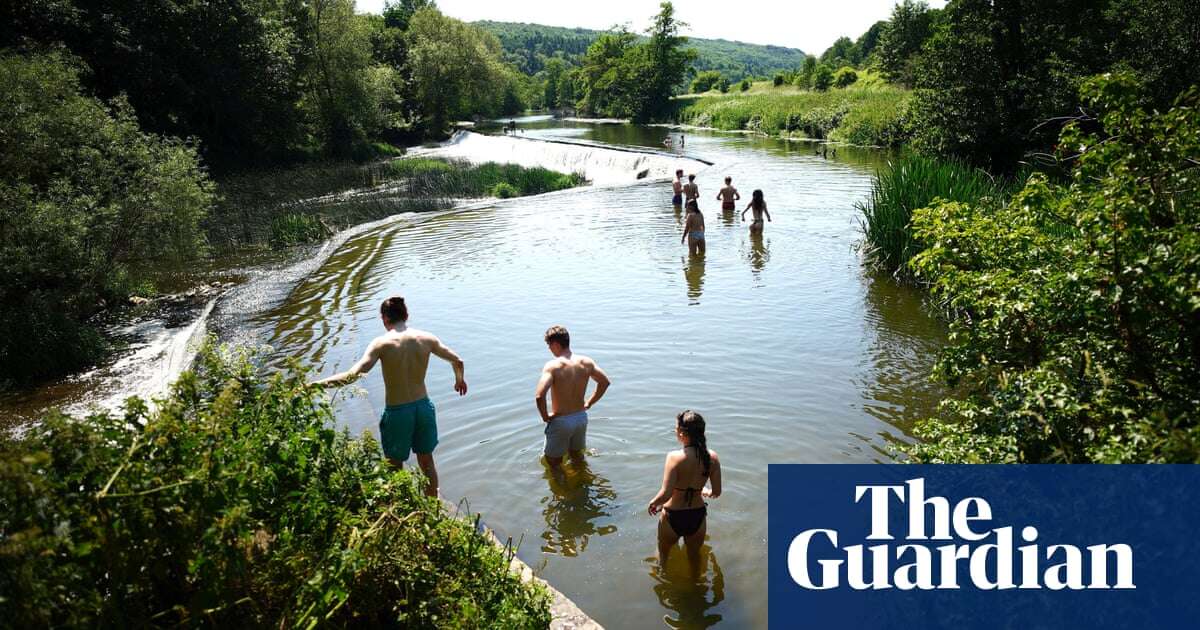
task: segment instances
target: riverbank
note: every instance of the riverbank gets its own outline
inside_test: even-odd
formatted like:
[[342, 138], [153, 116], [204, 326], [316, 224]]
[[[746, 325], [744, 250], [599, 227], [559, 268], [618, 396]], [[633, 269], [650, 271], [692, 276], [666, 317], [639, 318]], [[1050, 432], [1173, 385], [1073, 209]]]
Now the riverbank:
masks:
[[790, 139], [824, 140], [861, 146], [880, 147], [896, 147], [905, 144], [911, 135], [907, 125], [907, 115], [911, 94], [908, 90], [885, 85], [862, 89], [848, 88], [818, 92], [782, 87], [769, 91], [765, 90], [680, 96], [676, 99], [677, 109], [673, 122], [701, 128], [711, 128], [724, 131], [742, 131]]

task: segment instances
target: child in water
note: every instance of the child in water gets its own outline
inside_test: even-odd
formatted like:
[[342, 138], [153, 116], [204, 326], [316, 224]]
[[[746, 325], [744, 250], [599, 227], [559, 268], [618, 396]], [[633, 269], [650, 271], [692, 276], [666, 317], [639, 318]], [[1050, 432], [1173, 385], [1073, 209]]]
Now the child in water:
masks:
[[704, 236], [705, 224], [703, 215], [699, 211], [698, 204], [694, 198], [687, 202], [686, 207], [687, 211], [684, 223], [684, 230], [681, 239], [681, 245], [686, 240], [690, 254], [701, 254], [705, 252], [705, 245]]
[[752, 199], [749, 205], [743, 211], [740, 217], [744, 222], [747, 211], [753, 210], [754, 219], [749, 229], [751, 233], [762, 233], [764, 225], [763, 218], [765, 214], [767, 222], [772, 220], [767, 208], [762, 190], [754, 190], [752, 194]]
[[[648, 514], [659, 516], [658, 531], [658, 551], [660, 563], [665, 564], [672, 548], [683, 538], [688, 556], [693, 565], [698, 564], [706, 530], [707, 505], [703, 499], [720, 497], [721, 491], [721, 469], [717, 453], [707, 448], [705, 434], [705, 421], [700, 414], [689, 409], [677, 414], [675, 436], [683, 448], [668, 453], [665, 460], [662, 488], [648, 505]], [[711, 489], [705, 489], [706, 482], [711, 485]]]

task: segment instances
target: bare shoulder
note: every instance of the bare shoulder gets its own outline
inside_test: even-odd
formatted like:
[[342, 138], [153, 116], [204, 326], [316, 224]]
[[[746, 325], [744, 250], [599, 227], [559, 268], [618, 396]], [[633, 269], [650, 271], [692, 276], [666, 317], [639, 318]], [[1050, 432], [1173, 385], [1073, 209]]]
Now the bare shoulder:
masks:
[[719, 457], [716, 451], [712, 449], [709, 449], [710, 459], [711, 457], [712, 462], [719, 464]]
[[594, 360], [590, 357], [585, 355], [581, 355], [577, 354], [575, 357], [579, 363], [589, 368], [595, 368], [596, 364]]
[[552, 372], [556, 370], [561, 364], [559, 359], [555, 358], [546, 362], [543, 367], [543, 371], [548, 372]]

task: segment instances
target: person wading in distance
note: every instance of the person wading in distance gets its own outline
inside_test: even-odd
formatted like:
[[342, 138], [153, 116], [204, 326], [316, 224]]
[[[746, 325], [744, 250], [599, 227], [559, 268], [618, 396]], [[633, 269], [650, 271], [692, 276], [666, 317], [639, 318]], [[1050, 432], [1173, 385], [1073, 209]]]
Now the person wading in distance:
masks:
[[[544, 334], [544, 340], [554, 358], [545, 364], [535, 390], [535, 403], [544, 425], [545, 441], [544, 453], [547, 463], [556, 475], [560, 474], [563, 457], [569, 452], [573, 461], [582, 461], [586, 447], [587, 413], [603, 396], [610, 385], [610, 380], [604, 371], [589, 357], [572, 353], [569, 333], [563, 326], [553, 326]], [[585, 404], [585, 395], [589, 379], [595, 381], [596, 388]], [[551, 405], [547, 407], [547, 394], [551, 394]]]
[[439, 481], [432, 453], [438, 442], [435, 407], [427, 395], [425, 380], [430, 354], [435, 355], [451, 364], [455, 375], [454, 391], [464, 396], [467, 392], [463, 360], [433, 334], [407, 327], [408, 313], [403, 297], [385, 298], [380, 308], [382, 322], [387, 332], [371, 341], [360, 361], [346, 371], [313, 384], [320, 386], [348, 384], [370, 371], [377, 361], [381, 363], [386, 396], [386, 406], [379, 423], [382, 448], [387, 459], [394, 466], [401, 468], [411, 452], [416, 452], [418, 464], [428, 481], [425, 491], [428, 496], [438, 497]]

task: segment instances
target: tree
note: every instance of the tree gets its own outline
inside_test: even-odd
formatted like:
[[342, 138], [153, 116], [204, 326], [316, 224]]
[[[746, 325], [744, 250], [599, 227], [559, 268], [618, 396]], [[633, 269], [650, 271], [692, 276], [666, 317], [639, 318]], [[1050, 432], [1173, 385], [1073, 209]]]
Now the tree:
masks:
[[816, 69], [813, 75], [813, 88], [818, 91], [827, 91], [833, 83], [833, 73], [828, 65], [820, 64]]
[[693, 80], [691, 86], [692, 93], [702, 93], [707, 92], [717, 86], [722, 80], [722, 76], [720, 72], [711, 70], [699, 72]]
[[881, 20], [876, 22], [856, 40], [854, 45], [857, 53], [856, 65], [860, 67], [866, 66], [872, 63], [872, 58], [875, 54], [883, 34], [889, 25], [888, 21]]
[[129, 103], [119, 97], [108, 105], [82, 92], [80, 61], [60, 54], [20, 56], [9, 52], [0, 57], [0, 174], [0, 327], [0, 380], [28, 381], [60, 375], [97, 359], [101, 345], [98, 334], [84, 322], [106, 301], [122, 299], [129, 293], [128, 267], [153, 261], [184, 260], [203, 253], [205, 245], [200, 223], [214, 202], [213, 186], [200, 166], [195, 146], [179, 140], [142, 132]]
[[856, 65], [858, 62], [858, 52], [853, 41], [844, 36], [837, 39], [832, 46], [825, 51], [820, 57], [820, 61], [832, 67], [838, 67], [848, 65]]
[[328, 154], [341, 157], [349, 157], [355, 147], [365, 142], [369, 136], [379, 131], [380, 124], [372, 97], [380, 94], [372, 87], [381, 88], [392, 83], [384, 76], [387, 71], [377, 74], [375, 86], [371, 82], [372, 49], [368, 23], [355, 14], [353, 0], [313, 0], [309, 6], [313, 57], [308, 80], [309, 89], [303, 102], [310, 118], [312, 126]]
[[938, 301], [966, 316], [952, 320], [950, 343], [936, 366], [936, 374], [964, 394], [943, 404], [946, 415], [918, 424], [911, 454], [918, 462], [1200, 462], [1200, 425], [1195, 409], [1196, 385], [1200, 380], [1200, 181], [1195, 156], [1200, 154], [1200, 88], [1190, 88], [1170, 110], [1150, 109], [1153, 99], [1129, 73], [1116, 73], [1087, 80], [1081, 98], [1086, 117], [1070, 122], [1062, 132], [1059, 157], [1071, 164], [1071, 176], [1058, 181], [1036, 174], [1009, 203], [968, 204], [946, 201], [913, 213], [915, 236], [931, 245], [911, 262]]
[[739, 90], [743, 92], [748, 91], [751, 86], [751, 82], [747, 79], [743, 79], [739, 84]]
[[894, 6], [890, 22], [881, 35], [878, 46], [879, 63], [885, 77], [890, 81], [902, 84], [910, 87], [914, 84], [916, 57], [925, 41], [932, 35], [932, 15], [928, 6], [923, 0], [904, 0]]
[[696, 53], [693, 49], [683, 49], [688, 39], [678, 34], [681, 26], [686, 26], [675, 19], [675, 11], [671, 2], [661, 2], [659, 13], [654, 17], [652, 25], [648, 31], [649, 39], [644, 45], [647, 59], [646, 76], [641, 76], [640, 86], [646, 91], [645, 98], [638, 99], [640, 107], [636, 107], [632, 115], [635, 120], [643, 121], [662, 117], [668, 112], [671, 98], [682, 84]]

